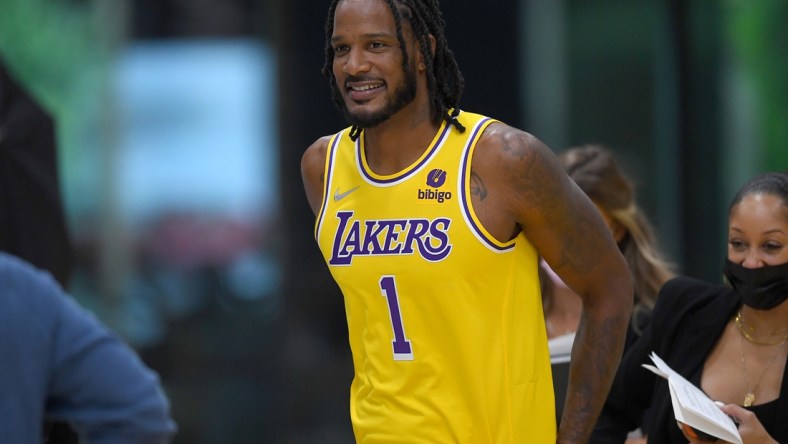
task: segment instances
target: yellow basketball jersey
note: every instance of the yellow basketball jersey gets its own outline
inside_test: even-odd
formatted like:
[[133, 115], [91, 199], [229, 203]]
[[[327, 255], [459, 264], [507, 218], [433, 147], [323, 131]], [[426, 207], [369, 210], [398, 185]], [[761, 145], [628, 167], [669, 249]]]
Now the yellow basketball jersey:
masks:
[[355, 372], [351, 388], [351, 417], [357, 443], [555, 443], [556, 431], [553, 388], [538, 279], [536, 251], [522, 234], [505, 244], [493, 238], [479, 222], [470, 203], [470, 162], [478, 137], [493, 120], [483, 116], [462, 112], [458, 118], [467, 130], [463, 133], [444, 123], [421, 158], [396, 175], [382, 176], [372, 172], [366, 162], [363, 134], [353, 143], [347, 129], [331, 138], [326, 161], [323, 201], [316, 222], [315, 235], [331, 272], [343, 292]]

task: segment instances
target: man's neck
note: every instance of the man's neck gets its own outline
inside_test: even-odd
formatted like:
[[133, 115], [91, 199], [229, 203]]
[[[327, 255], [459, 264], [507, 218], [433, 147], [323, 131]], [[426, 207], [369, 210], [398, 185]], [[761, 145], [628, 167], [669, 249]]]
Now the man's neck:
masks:
[[397, 173], [413, 163], [428, 149], [439, 128], [439, 124], [433, 123], [429, 112], [417, 113], [410, 113], [400, 112], [386, 121], [372, 128], [365, 129], [363, 133], [365, 150], [368, 164], [375, 173], [382, 175], [389, 175]]

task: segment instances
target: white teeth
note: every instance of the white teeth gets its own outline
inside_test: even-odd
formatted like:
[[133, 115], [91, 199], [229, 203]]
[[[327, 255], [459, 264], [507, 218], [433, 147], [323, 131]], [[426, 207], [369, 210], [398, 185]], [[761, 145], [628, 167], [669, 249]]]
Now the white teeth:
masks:
[[377, 87], [378, 86], [368, 85], [364, 85], [366, 86], [352, 87], [351, 88], [352, 90], [357, 91], [364, 91], [373, 89]]

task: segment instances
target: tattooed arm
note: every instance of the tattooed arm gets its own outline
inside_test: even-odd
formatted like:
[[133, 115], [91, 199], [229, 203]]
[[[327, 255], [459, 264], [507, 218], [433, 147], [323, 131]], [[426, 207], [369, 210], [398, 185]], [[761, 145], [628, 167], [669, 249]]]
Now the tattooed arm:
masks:
[[301, 164], [301, 171], [303, 183], [308, 201], [316, 216], [322, 203], [322, 198], [325, 169], [326, 155], [330, 136], [326, 136], [319, 139], [310, 146], [305, 152], [302, 157]]
[[558, 433], [558, 443], [578, 443], [587, 441], [606, 398], [620, 359], [633, 300], [633, 291], [629, 270], [598, 210], [580, 189], [568, 178], [556, 157], [544, 144], [529, 134], [502, 124], [493, 124], [485, 131], [474, 154], [472, 166], [472, 196], [474, 208], [487, 230], [501, 241], [510, 239], [522, 231], [552, 268], [583, 300], [583, 313], [573, 346], [568, 392]]

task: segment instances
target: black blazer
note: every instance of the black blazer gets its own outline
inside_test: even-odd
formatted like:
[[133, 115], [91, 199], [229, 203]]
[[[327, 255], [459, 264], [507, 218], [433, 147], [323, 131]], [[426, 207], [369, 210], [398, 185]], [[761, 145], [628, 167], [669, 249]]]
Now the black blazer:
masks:
[[[643, 363], [652, 364], [649, 355], [653, 351], [678, 373], [692, 381], [691, 375], [700, 375], [705, 360], [720, 337], [727, 323], [740, 306], [740, 299], [733, 290], [720, 285], [713, 285], [687, 277], [677, 277], [667, 282], [660, 291], [650, 324], [643, 334], [624, 355], [609, 395], [592, 435], [590, 443], [623, 443], [628, 432], [642, 426], [647, 430], [649, 443], [687, 443], [676, 424], [667, 383], [664, 379], [641, 367]], [[777, 406], [778, 415], [783, 418], [788, 417], [788, 370], [783, 375], [783, 380]], [[788, 443], [788, 421], [778, 419], [767, 431], [779, 442]], [[646, 424], [641, 421], [648, 408], [649, 412]]]

